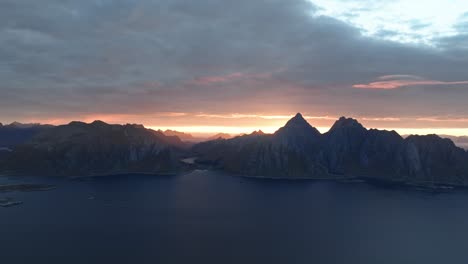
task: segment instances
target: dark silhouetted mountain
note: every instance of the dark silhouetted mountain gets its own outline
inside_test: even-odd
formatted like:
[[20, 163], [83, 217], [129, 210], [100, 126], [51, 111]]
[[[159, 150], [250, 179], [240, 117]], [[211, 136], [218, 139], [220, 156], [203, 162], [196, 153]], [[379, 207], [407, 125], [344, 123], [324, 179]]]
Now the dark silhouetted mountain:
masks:
[[323, 150], [326, 163], [331, 173], [339, 174], [343, 174], [346, 167], [359, 161], [359, 154], [361, 146], [367, 135], [367, 131], [356, 119], [342, 117], [338, 120], [337, 120], [328, 132], [324, 134], [324, 138], [322, 150]]
[[308, 124], [303, 118], [301, 114], [297, 114], [294, 118], [289, 121], [286, 125], [273, 134], [254, 133], [226, 140], [222, 139], [197, 144], [193, 148], [194, 153], [199, 156], [199, 162], [212, 165], [221, 169], [236, 173], [251, 175], [255, 175], [279, 177], [304, 177], [311, 174], [318, 175], [326, 173], [326, 170], [315, 160], [318, 156], [317, 151], [321, 136], [318, 130]]
[[459, 183], [468, 184], [468, 155], [466, 151], [461, 148], [456, 147], [454, 143], [449, 139], [445, 139], [435, 135], [428, 135], [426, 136], [410, 136], [406, 138], [403, 150], [401, 154], [402, 159], [399, 167], [402, 175], [408, 176], [411, 180], [428, 182], [451, 183]]
[[329, 131], [322, 134], [305, 120], [300, 113], [273, 134], [266, 134], [261, 131], [228, 139], [221, 138], [197, 144], [192, 147], [175, 136], [169, 136], [160, 131], [151, 130], [135, 124], [119, 125], [110, 125], [100, 121], [95, 121], [90, 124], [77, 122], [55, 127], [9, 125], [0, 127], [0, 133], [9, 129], [15, 132], [41, 128], [37, 131], [20, 137], [16, 143], [8, 146], [0, 146], [0, 172], [8, 174], [55, 175], [75, 176], [137, 172], [144, 173], [164, 173], [177, 172], [186, 168], [179, 159], [197, 157], [196, 162], [204, 167], [210, 167], [248, 176], [258, 176], [280, 178], [347, 179], [357, 177], [430, 186], [436, 184], [468, 185], [468, 152], [458, 147], [449, 139], [445, 139], [435, 135], [402, 137], [395, 132], [364, 128], [357, 120], [343, 117], [336, 121]]
[[106, 174], [138, 172], [147, 173], [166, 173], [180, 170], [179, 155], [184, 152], [187, 145], [175, 136], [166, 136], [161, 132], [147, 129], [140, 125], [129, 124], [125, 125], [110, 125], [100, 121], [95, 121], [90, 124], [79, 122], [72, 122], [67, 125], [58, 126], [42, 131], [26, 142], [15, 147], [11, 153], [4, 161], [1, 168], [15, 174], [31, 173], [33, 176], [38, 174], [76, 176]]
[[312, 147], [318, 143], [320, 139], [321, 135], [319, 131], [315, 128], [310, 125], [303, 117], [299, 112], [291, 119], [284, 126], [274, 133], [275, 142], [276, 140], [280, 144], [295, 148], [304, 150]]
[[198, 161], [216, 168], [244, 175], [288, 178], [320, 178], [333, 179], [361, 177], [426, 185], [433, 184], [451, 184], [468, 185], [468, 153], [464, 150], [455, 146], [451, 140], [432, 135], [424, 136], [411, 136], [404, 139], [394, 131], [368, 130], [361, 125], [357, 120], [343, 117], [336, 121], [329, 131], [322, 135], [313, 127], [309, 124], [298, 114], [272, 135], [248, 135], [226, 140], [217, 140], [201, 143], [194, 146], [192, 150], [199, 157]]
[[29, 140], [36, 135], [44, 130], [53, 127], [49, 125], [31, 124], [23, 124], [16, 122], [14, 122], [8, 125], [0, 125], [0, 147], [12, 147], [16, 145], [20, 144]]

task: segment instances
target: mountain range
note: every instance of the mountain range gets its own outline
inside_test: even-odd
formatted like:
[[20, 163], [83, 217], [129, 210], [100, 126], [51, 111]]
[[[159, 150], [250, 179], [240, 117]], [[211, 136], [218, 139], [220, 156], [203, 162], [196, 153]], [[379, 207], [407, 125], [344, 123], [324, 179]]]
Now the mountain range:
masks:
[[11, 147], [12, 151], [3, 151], [0, 156], [0, 170], [5, 174], [12, 174], [82, 176], [136, 172], [147, 173], [173, 173], [182, 169], [179, 159], [181, 154], [185, 152], [188, 147], [187, 143], [182, 142], [177, 136], [166, 136], [162, 132], [144, 128], [142, 125], [129, 124], [125, 125], [110, 125], [100, 121], [95, 121], [89, 124], [81, 122], [72, 122], [66, 125], [51, 127], [36, 133], [24, 142]]
[[206, 142], [195, 145], [192, 149], [195, 155], [199, 157], [198, 162], [211, 165], [216, 168], [243, 175], [288, 178], [339, 179], [358, 177], [418, 184], [445, 184], [468, 185], [468, 153], [463, 149], [458, 147], [449, 139], [445, 139], [435, 135], [402, 137], [394, 131], [389, 131], [364, 128], [356, 119], [342, 117], [336, 121], [327, 133], [322, 134], [308, 123], [300, 114], [298, 114], [273, 134], [252, 134], [225, 140], [218, 140]]
[[51, 125], [31, 124], [24, 124], [16, 122], [6, 125], [0, 124], [0, 147], [11, 147], [20, 144], [29, 140], [37, 134], [47, 129], [52, 127]]
[[[131, 124], [123, 125], [110, 125], [98, 120], [90, 124], [75, 122], [60, 126], [39, 126], [38, 130], [8, 145], [10, 151], [0, 151], [0, 174], [82, 176], [124, 173], [175, 173], [199, 167], [216, 169], [247, 176], [298, 179], [352, 179], [356, 177], [384, 181], [401, 182], [419, 185], [447, 184], [452, 185], [468, 185], [468, 152], [458, 147], [449, 139], [442, 138], [436, 135], [402, 137], [394, 131], [367, 129], [354, 119], [342, 117], [336, 121], [329, 131], [323, 134], [310, 125], [299, 113], [273, 134], [266, 134], [260, 131], [227, 139], [221, 138], [195, 144], [186, 143], [177, 136], [169, 136], [161, 131], [147, 129], [140, 125]], [[188, 158], [196, 164], [188, 164], [182, 161]]]

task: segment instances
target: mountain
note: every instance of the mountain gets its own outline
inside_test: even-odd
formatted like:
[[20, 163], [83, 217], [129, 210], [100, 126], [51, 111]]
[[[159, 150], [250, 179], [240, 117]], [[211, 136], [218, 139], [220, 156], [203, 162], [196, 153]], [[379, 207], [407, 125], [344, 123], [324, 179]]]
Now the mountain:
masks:
[[176, 136], [182, 140], [182, 141], [193, 142], [198, 141], [196, 138], [191, 135], [192, 134], [177, 131], [173, 130], [167, 130], [163, 131], [164, 135], [169, 136]]
[[318, 178], [335, 179], [360, 177], [425, 185], [432, 184], [447, 184], [468, 185], [468, 153], [454, 144], [451, 140], [442, 138], [435, 135], [402, 137], [393, 131], [378, 130], [374, 129], [369, 130], [364, 127], [355, 119], [343, 117], [336, 121], [327, 133], [321, 134], [304, 119], [302, 115], [298, 114], [273, 134], [252, 134], [225, 140], [221, 139], [197, 144], [192, 149], [193, 153], [198, 156], [198, 162], [220, 169], [244, 175], [289, 178]]
[[206, 141], [220, 139], [220, 138], [223, 139], [229, 139], [233, 137], [232, 135], [225, 133], [218, 133], [214, 135], [207, 138]]
[[16, 121], [11, 123], [7, 125], [6, 126], [6, 127], [17, 128], [30, 128], [43, 126], [44, 127], [49, 127], [52, 125], [43, 125], [39, 123], [24, 123], [16, 122]]
[[468, 150], [468, 136], [458, 136], [444, 135], [440, 135], [441, 137], [451, 139], [455, 144], [456, 145], [467, 150]]
[[25, 124], [14, 122], [8, 125], [0, 125], [0, 147], [12, 147], [16, 145], [20, 144], [29, 140], [39, 133], [47, 129], [52, 127], [51, 125], [31, 124]]
[[367, 136], [367, 131], [356, 119], [342, 117], [338, 120], [337, 120], [328, 132], [324, 134], [322, 145], [322, 150], [325, 163], [330, 173], [339, 174], [345, 173], [345, 169], [349, 166], [359, 161], [359, 156], [362, 145]]
[[[266, 134], [260, 131], [227, 139], [221, 137], [194, 145], [182, 141], [178, 136], [165, 134], [161, 131], [155, 131], [136, 124], [112, 125], [97, 120], [91, 123], [75, 122], [55, 127], [35, 125], [29, 126], [14, 124], [0, 127], [0, 135], [5, 135], [0, 139], [9, 143], [0, 147], [0, 174], [84, 176], [123, 173], [171, 173], [178, 172], [198, 166], [218, 169], [242, 175], [281, 178], [341, 179], [362, 178], [414, 184], [427, 186], [437, 184], [468, 185], [468, 152], [456, 146], [452, 140], [433, 135], [402, 137], [394, 131], [367, 129], [354, 119], [342, 117], [337, 120], [327, 133], [322, 134], [312, 126], [299, 113], [273, 134]], [[196, 165], [188, 165], [179, 161], [188, 158], [196, 160]]]
[[285, 126], [281, 128], [273, 134], [254, 133], [225, 140], [223, 139], [205, 142], [195, 145], [192, 149], [194, 154], [199, 157], [198, 162], [205, 164], [210, 164], [214, 167], [235, 173], [256, 176], [289, 177], [307, 177], [311, 175], [317, 176], [326, 174], [326, 170], [316, 160], [318, 153], [316, 153], [322, 136], [317, 129], [311, 126], [304, 119], [301, 114], [297, 114], [294, 118], [287, 122]]
[[299, 112], [283, 126], [279, 130], [274, 133], [274, 137], [277, 142], [283, 145], [287, 146], [301, 149], [305, 151], [308, 148], [314, 147], [319, 141], [321, 136], [320, 132], [315, 128], [310, 125], [303, 117]]
[[83, 176], [90, 175], [140, 172], [147, 173], [167, 173], [181, 170], [179, 158], [188, 146], [176, 136], [166, 136], [161, 132], [147, 129], [140, 125], [131, 124], [123, 125], [110, 125], [100, 121], [95, 121], [89, 124], [81, 122], [74, 122], [64, 125], [50, 128], [39, 133], [25, 142], [14, 147], [12, 152], [0, 163], [0, 169], [14, 174]]

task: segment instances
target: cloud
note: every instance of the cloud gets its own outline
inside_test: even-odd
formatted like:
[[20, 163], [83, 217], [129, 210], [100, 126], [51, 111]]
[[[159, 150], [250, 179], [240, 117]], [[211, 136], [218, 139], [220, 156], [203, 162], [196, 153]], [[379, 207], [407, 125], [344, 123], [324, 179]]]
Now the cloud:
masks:
[[[262, 113], [269, 116], [283, 116], [300, 111], [316, 117], [346, 115], [376, 118], [447, 114], [468, 115], [466, 104], [468, 92], [459, 82], [465, 80], [468, 64], [466, 35], [461, 34], [434, 39], [434, 46], [419, 44], [405, 44], [367, 36], [363, 29], [338, 18], [323, 14], [314, 3], [304, 0], [248, 0], [230, 1], [200, 0], [196, 1], [168, 0], [112, 1], [2, 0], [0, 7], [0, 120], [6, 121], [54, 118], [65, 119], [104, 115], [115, 116], [130, 114], [138, 122], [155, 113], [200, 113], [219, 115]], [[354, 85], [395, 88], [415, 85], [424, 86], [428, 89], [351, 89]], [[369, 12], [359, 6], [352, 12]], [[373, 0], [372, 9], [383, 3]], [[406, 76], [387, 76], [403, 72]], [[420, 79], [412, 79], [408, 76], [425, 76]], [[169, 122], [166, 118], [158, 121]]]
[[407, 75], [389, 75], [385, 76], [378, 77], [379, 81], [373, 82], [366, 84], [359, 84], [353, 85], [354, 88], [365, 89], [397, 89], [402, 87], [415, 86], [423, 86], [446, 85], [444, 86], [453, 85], [468, 85], [468, 81], [443, 81], [427, 80], [417, 76]]
[[225, 75], [209, 76], [205, 76], [197, 77], [192, 80], [188, 81], [187, 84], [198, 85], [208, 85], [221, 84], [236, 81], [245, 80], [249, 80], [264, 79], [271, 78], [272, 73], [251, 73], [233, 72], [235, 73], [223, 74]]
[[320, 13], [331, 16], [361, 28], [363, 33], [368, 36], [407, 43], [416, 43], [433, 44], [433, 39], [441, 37], [448, 37], [456, 35], [453, 29], [458, 16], [462, 17], [464, 12], [468, 12], [468, 3], [463, 0], [449, 0], [445, 1], [435, 0], [428, 0], [424, 1], [424, 8], [421, 8], [421, 3], [417, 1], [397, 0], [389, 1], [385, 0], [313, 0], [321, 7]]

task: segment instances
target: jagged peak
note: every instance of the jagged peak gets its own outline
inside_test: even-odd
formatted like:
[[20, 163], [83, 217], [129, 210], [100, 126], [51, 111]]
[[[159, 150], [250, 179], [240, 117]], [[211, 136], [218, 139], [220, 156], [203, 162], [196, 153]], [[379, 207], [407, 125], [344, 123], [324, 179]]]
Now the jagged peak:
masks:
[[294, 117], [287, 121], [287, 122], [284, 127], [287, 128], [296, 128], [305, 127], [309, 127], [313, 128], [304, 118], [301, 113], [297, 113]]
[[307, 123], [307, 122], [304, 118], [301, 113], [298, 113], [287, 122], [289, 123]]
[[330, 129], [331, 131], [336, 129], [347, 128], [360, 128], [365, 129], [356, 119], [350, 118], [348, 118], [343, 116], [339, 118]]
[[295, 134], [308, 135], [319, 135], [320, 133], [317, 129], [309, 124], [304, 118], [301, 113], [297, 113], [294, 117], [289, 120], [283, 127], [278, 130], [275, 134], [288, 134], [292, 136], [297, 135]]

